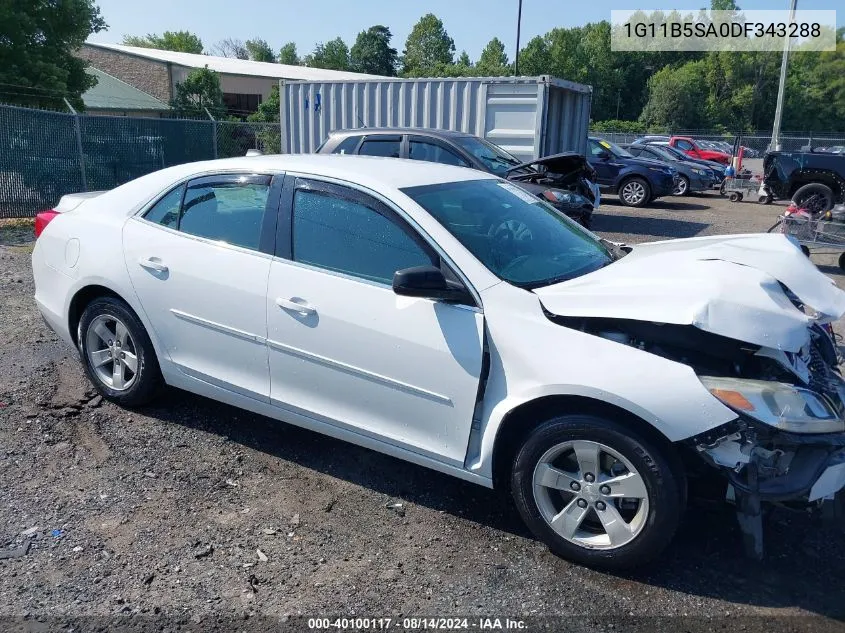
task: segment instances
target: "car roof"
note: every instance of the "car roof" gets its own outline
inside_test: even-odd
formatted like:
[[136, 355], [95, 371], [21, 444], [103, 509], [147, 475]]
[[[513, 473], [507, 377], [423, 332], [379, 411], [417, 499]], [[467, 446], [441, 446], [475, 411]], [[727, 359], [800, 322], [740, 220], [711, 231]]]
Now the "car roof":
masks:
[[328, 135], [331, 137], [356, 136], [372, 134], [416, 134], [445, 139], [461, 137], [474, 137], [470, 133], [452, 130], [432, 128], [392, 127], [368, 127], [366, 128], [342, 129], [333, 131]]
[[472, 169], [423, 161], [366, 156], [303, 154], [289, 154], [230, 158], [182, 164], [151, 173], [124, 184], [110, 192], [128, 200], [135, 198], [139, 202], [152, 196], [156, 196], [184, 179], [225, 172], [262, 173], [280, 173], [291, 172], [326, 177], [359, 185], [377, 192], [386, 194], [402, 188], [451, 182], [490, 179], [497, 179], [494, 175]]

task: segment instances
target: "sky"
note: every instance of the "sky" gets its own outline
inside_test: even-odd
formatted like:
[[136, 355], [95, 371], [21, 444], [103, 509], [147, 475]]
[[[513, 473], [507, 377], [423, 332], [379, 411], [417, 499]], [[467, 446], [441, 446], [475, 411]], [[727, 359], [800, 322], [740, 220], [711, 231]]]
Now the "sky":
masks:
[[[256, 37], [264, 38], [276, 51], [287, 41], [294, 41], [301, 56], [311, 52], [317, 43], [341, 37], [351, 46], [359, 32], [375, 24], [387, 25], [394, 35], [393, 45], [401, 54], [407, 36], [420, 17], [429, 12], [438, 16], [455, 42], [458, 54], [465, 49], [473, 61], [477, 60], [486, 43], [495, 36], [504, 41], [510, 60], [515, 49], [517, 0], [252, 0], [96, 0], [109, 29], [94, 35], [88, 41], [120, 44], [124, 35], [141, 35], [166, 31], [188, 30], [197, 34], [208, 51], [219, 39], [231, 38], [244, 40]], [[639, 3], [599, 0], [580, 2], [572, 0], [523, 0], [522, 43], [555, 27], [571, 27], [610, 18], [611, 9], [651, 9], [694, 11], [709, 4], [709, 0], [643, 0]], [[837, 20], [839, 26], [845, 25], [845, 13], [839, 0], [800, 0], [799, 9], [839, 9]], [[789, 0], [738, 0], [741, 9], [789, 8]]]

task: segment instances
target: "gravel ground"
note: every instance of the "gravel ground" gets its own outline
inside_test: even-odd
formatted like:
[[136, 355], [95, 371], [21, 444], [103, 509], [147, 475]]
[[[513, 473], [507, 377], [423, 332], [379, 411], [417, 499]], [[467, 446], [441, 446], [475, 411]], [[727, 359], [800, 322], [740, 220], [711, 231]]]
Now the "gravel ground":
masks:
[[[767, 520], [767, 559], [761, 563], [745, 561], [733, 514], [722, 506], [692, 499], [677, 537], [657, 564], [628, 574], [608, 574], [585, 569], [555, 557], [528, 534], [508, 500], [500, 494], [357, 447], [175, 390], [167, 391], [156, 406], [130, 412], [100, 400], [85, 379], [76, 356], [43, 325], [33, 302], [30, 227], [0, 226], [0, 494], [0, 553], [22, 547], [17, 557], [0, 561], [0, 616], [19, 616], [0, 628], [52, 618], [100, 616], [77, 625], [76, 631], [123, 622], [157, 622], [161, 629], [227, 630], [265, 622], [279, 631], [285, 616], [363, 616], [454, 615], [496, 617], [566, 616], [571, 630], [611, 630], [610, 620], [630, 616], [645, 630], [692, 630], [696, 621], [708, 630], [840, 630], [845, 611], [845, 537], [810, 516], [777, 511]], [[596, 232], [626, 242], [712, 234], [765, 231], [773, 222], [779, 208], [727, 201], [709, 194], [657, 202], [652, 210], [629, 210], [608, 199], [595, 219]], [[842, 286], [835, 255], [813, 257]], [[560, 630], [560, 621], [531, 620]], [[684, 621], [654, 616], [692, 616]]]

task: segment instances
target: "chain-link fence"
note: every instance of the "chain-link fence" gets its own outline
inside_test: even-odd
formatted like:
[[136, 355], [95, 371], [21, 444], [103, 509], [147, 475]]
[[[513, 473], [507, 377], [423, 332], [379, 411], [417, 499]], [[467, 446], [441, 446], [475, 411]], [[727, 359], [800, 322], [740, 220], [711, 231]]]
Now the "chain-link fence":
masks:
[[62, 195], [75, 192], [108, 189], [158, 169], [187, 162], [244, 155], [248, 149], [256, 148], [268, 153], [278, 153], [280, 149], [280, 126], [276, 123], [264, 123], [77, 115], [0, 105], [0, 218], [35, 216], [38, 211], [54, 206]]

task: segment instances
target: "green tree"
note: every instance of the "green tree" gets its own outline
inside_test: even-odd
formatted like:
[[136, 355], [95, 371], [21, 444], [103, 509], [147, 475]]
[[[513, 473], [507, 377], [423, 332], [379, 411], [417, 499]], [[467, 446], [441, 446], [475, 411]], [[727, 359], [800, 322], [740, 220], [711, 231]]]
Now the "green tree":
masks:
[[455, 51], [454, 41], [448, 34], [441, 20], [429, 12], [416, 23], [407, 39], [403, 56], [403, 66], [402, 75], [410, 77], [433, 76], [443, 73], [448, 66], [452, 65]]
[[339, 37], [328, 42], [318, 44], [313, 52], [305, 58], [304, 62], [306, 66], [317, 68], [329, 69], [343, 71], [349, 70], [350, 66], [350, 59], [349, 48], [342, 39]]
[[390, 29], [382, 25], [375, 25], [366, 30], [359, 33], [350, 53], [350, 65], [353, 71], [370, 74], [388, 76], [395, 76], [398, 63], [398, 54], [396, 49], [390, 46], [392, 35]]
[[218, 73], [206, 68], [196, 69], [188, 74], [184, 81], [175, 85], [175, 95], [171, 102], [171, 106], [179, 116], [196, 117], [207, 117], [206, 109], [214, 118], [224, 118], [226, 111]]
[[663, 68], [654, 74], [649, 81], [649, 99], [640, 117], [641, 121], [650, 127], [669, 131], [683, 129], [710, 127], [712, 123], [706, 117], [707, 88], [706, 83], [707, 68], [704, 60], [687, 63], [677, 68], [669, 66]]
[[256, 112], [249, 115], [246, 119], [250, 122], [272, 124], [260, 126], [255, 132], [256, 136], [259, 140], [259, 145], [265, 153], [281, 153], [281, 130], [278, 124], [280, 115], [280, 99], [279, 86], [272, 86], [270, 96], [260, 104]]
[[123, 39], [123, 44], [129, 46], [166, 50], [198, 54], [203, 54], [203, 45], [201, 39], [196, 35], [187, 31], [166, 31], [160, 36], [156, 34], [148, 34], [145, 36], [137, 36], [125, 35]]
[[272, 48], [270, 46], [264, 39], [257, 38], [246, 40], [244, 46], [248, 52], [249, 58], [250, 60], [262, 62], [275, 62], [276, 58]]
[[284, 45], [281, 48], [277, 59], [278, 63], [288, 65], [300, 65], [301, 61], [298, 55], [296, 44], [293, 42], [289, 42]]
[[509, 75], [511, 71], [504, 43], [495, 36], [486, 46], [482, 52], [478, 62], [475, 68], [476, 73], [480, 76], [500, 76]]
[[81, 94], [97, 83], [96, 79], [85, 72], [86, 63], [73, 55], [90, 35], [107, 28], [93, 0], [65, 0], [61, 2], [0, 2], [0, 101], [30, 106], [64, 109], [63, 97], [67, 97], [76, 109], [83, 109]]
[[523, 76], [534, 76], [550, 74], [552, 64], [548, 44], [546, 38], [539, 36], [534, 36], [520, 52], [519, 61], [519, 74]]
[[237, 39], [227, 38], [216, 43], [211, 49], [211, 53], [217, 56], [240, 59], [245, 60], [249, 59], [249, 52], [246, 48], [243, 41]]

